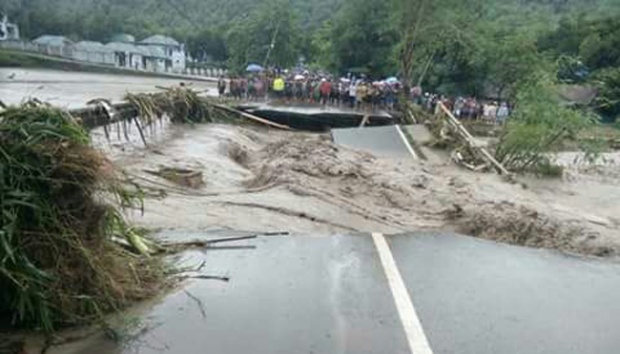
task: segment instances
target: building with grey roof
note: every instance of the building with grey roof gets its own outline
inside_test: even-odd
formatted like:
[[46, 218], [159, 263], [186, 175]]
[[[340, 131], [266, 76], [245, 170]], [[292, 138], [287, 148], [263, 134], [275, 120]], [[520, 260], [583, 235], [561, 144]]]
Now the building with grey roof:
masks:
[[154, 48], [163, 52], [165, 57], [164, 64], [165, 70], [179, 73], [184, 71], [186, 67], [186, 59], [185, 46], [171, 37], [162, 35], [153, 35], [138, 42], [137, 45], [144, 47], [153, 49]]
[[42, 35], [31, 42], [38, 47], [38, 51], [45, 54], [49, 55], [65, 57], [73, 57], [74, 42], [66, 37], [57, 35]]
[[112, 49], [107, 47], [100, 42], [88, 41], [82, 41], [77, 43], [73, 47], [73, 59], [88, 62], [109, 65], [115, 65], [115, 55]]

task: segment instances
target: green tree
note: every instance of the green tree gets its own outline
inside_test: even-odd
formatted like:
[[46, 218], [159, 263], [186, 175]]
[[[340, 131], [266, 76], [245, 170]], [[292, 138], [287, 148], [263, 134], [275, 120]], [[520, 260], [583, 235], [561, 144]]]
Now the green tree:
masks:
[[398, 35], [390, 21], [391, 11], [390, 2], [370, 0], [347, 0], [335, 18], [332, 33], [333, 42], [329, 50], [333, 51], [335, 66], [342, 71], [354, 71], [367, 73], [375, 77], [391, 75], [396, 71], [396, 60], [392, 55], [393, 47], [397, 43]]
[[321, 27], [319, 28], [309, 37], [305, 41], [308, 45], [304, 53], [310, 60], [310, 65], [317, 68], [335, 70], [339, 69], [336, 65], [336, 60], [332, 38], [334, 25], [332, 21], [325, 21]]
[[205, 29], [194, 35], [189, 36], [187, 43], [187, 48], [191, 56], [195, 59], [201, 61], [206, 61], [208, 58], [218, 62], [226, 61], [228, 58], [228, 53], [223, 36], [220, 35], [209, 29]]
[[262, 65], [273, 65], [285, 67], [295, 64], [299, 57], [300, 52], [299, 39], [299, 28], [289, 1], [285, 0], [273, 0], [264, 4], [248, 17], [236, 22], [228, 33], [227, 38], [227, 45], [230, 54], [229, 63], [231, 67], [240, 70], [249, 63], [258, 63]]

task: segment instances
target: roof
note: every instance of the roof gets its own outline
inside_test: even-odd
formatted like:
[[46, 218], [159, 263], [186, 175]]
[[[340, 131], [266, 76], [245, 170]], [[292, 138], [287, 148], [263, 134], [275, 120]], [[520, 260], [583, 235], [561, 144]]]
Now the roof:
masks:
[[33, 43], [37, 44], [53, 46], [63, 46], [69, 44], [73, 44], [73, 42], [67, 38], [63, 36], [51, 35], [43, 35], [33, 40]]
[[81, 41], [74, 45], [78, 49], [89, 51], [109, 52], [113, 52], [112, 48], [107, 47], [103, 45], [103, 44], [99, 42], [89, 41]]
[[116, 34], [111, 38], [110, 42], [133, 43], [135, 43], [135, 37], [129, 34], [121, 33], [118, 34]]
[[145, 46], [137, 46], [136, 48], [138, 49], [143, 56], [149, 57], [162, 58], [167, 58], [163, 49], [159, 47]]
[[162, 35], [155, 35], [148, 37], [141, 41], [139, 42], [142, 44], [155, 44], [159, 45], [176, 46], [180, 46], [180, 43], [178, 42], [174, 39], [170, 37]]

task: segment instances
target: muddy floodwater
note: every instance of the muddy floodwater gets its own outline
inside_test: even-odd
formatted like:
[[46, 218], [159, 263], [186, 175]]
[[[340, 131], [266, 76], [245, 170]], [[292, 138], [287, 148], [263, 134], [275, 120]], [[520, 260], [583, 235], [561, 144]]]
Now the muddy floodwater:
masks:
[[[148, 192], [143, 213], [128, 215], [133, 221], [146, 227], [159, 230], [214, 230], [286, 231], [309, 235], [364, 232], [398, 233], [416, 230], [455, 231], [493, 240], [532, 247], [557, 249], [565, 252], [599, 256], [616, 255], [620, 250], [619, 224], [620, 206], [614, 200], [620, 193], [620, 172], [611, 155], [598, 165], [577, 164], [574, 156], [560, 156], [567, 163], [564, 179], [542, 179], [521, 176], [513, 184], [496, 175], [468, 171], [452, 164], [448, 158], [423, 161], [408, 157], [396, 158], [381, 157], [332, 143], [329, 134], [278, 131], [257, 127], [217, 124], [188, 127], [160, 126], [154, 133], [149, 148], [144, 148], [137, 138], [130, 144], [103, 140], [101, 132], [94, 131], [97, 143], [117, 165], [123, 168]], [[187, 169], [203, 173], [204, 185], [198, 188], [185, 188], [148, 173], [162, 168]]]
[[63, 108], [76, 108], [85, 106], [87, 101], [97, 98], [105, 98], [115, 102], [120, 101], [127, 92], [154, 92], [161, 91], [155, 86], [172, 86], [184, 82], [199, 91], [208, 90], [207, 94], [217, 94], [215, 83], [203, 81], [186, 81], [179, 79], [104, 74], [38, 69], [0, 68], [0, 100], [7, 104], [17, 104], [31, 98], [35, 98]]

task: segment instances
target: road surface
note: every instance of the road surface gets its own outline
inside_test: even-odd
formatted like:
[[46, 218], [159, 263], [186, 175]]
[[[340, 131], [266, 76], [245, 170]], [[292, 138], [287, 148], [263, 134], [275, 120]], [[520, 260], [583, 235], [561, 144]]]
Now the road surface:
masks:
[[[184, 80], [176, 79], [107, 74], [88, 73], [38, 69], [0, 68], [0, 100], [7, 104], [17, 104], [30, 98], [35, 98], [53, 105], [65, 108], [75, 108], [84, 107], [87, 101], [97, 98], [104, 98], [116, 102], [121, 101], [127, 92], [154, 92], [161, 91], [155, 86], [168, 86], [177, 85]], [[216, 84], [202, 81], [183, 81], [197, 90], [208, 90], [208, 94], [217, 94]]]
[[417, 159], [416, 154], [405, 137], [400, 126], [396, 125], [387, 125], [389, 126], [371, 127], [345, 128], [331, 130], [332, 140], [337, 144], [360, 150], [366, 151], [378, 156], [392, 158], [412, 158]]
[[[281, 236], [264, 237], [245, 242], [256, 249], [220, 250], [188, 253], [187, 265], [206, 261], [203, 274], [230, 276], [230, 281], [196, 280], [141, 315], [149, 329], [123, 349], [104, 340], [57, 348], [52, 353], [177, 353], [181, 354], [200, 353], [238, 354], [247, 353], [347, 353], [486, 354], [511, 353], [616, 354], [620, 345], [617, 329], [620, 324], [620, 303], [616, 300], [620, 289], [620, 264], [567, 256], [550, 251], [522, 248], [462, 236], [443, 234], [411, 234], [391, 236], [361, 234], [324, 237]], [[204, 234], [187, 234], [180, 237], [204, 238]], [[179, 234], [168, 234], [172, 238], [179, 239]]]

